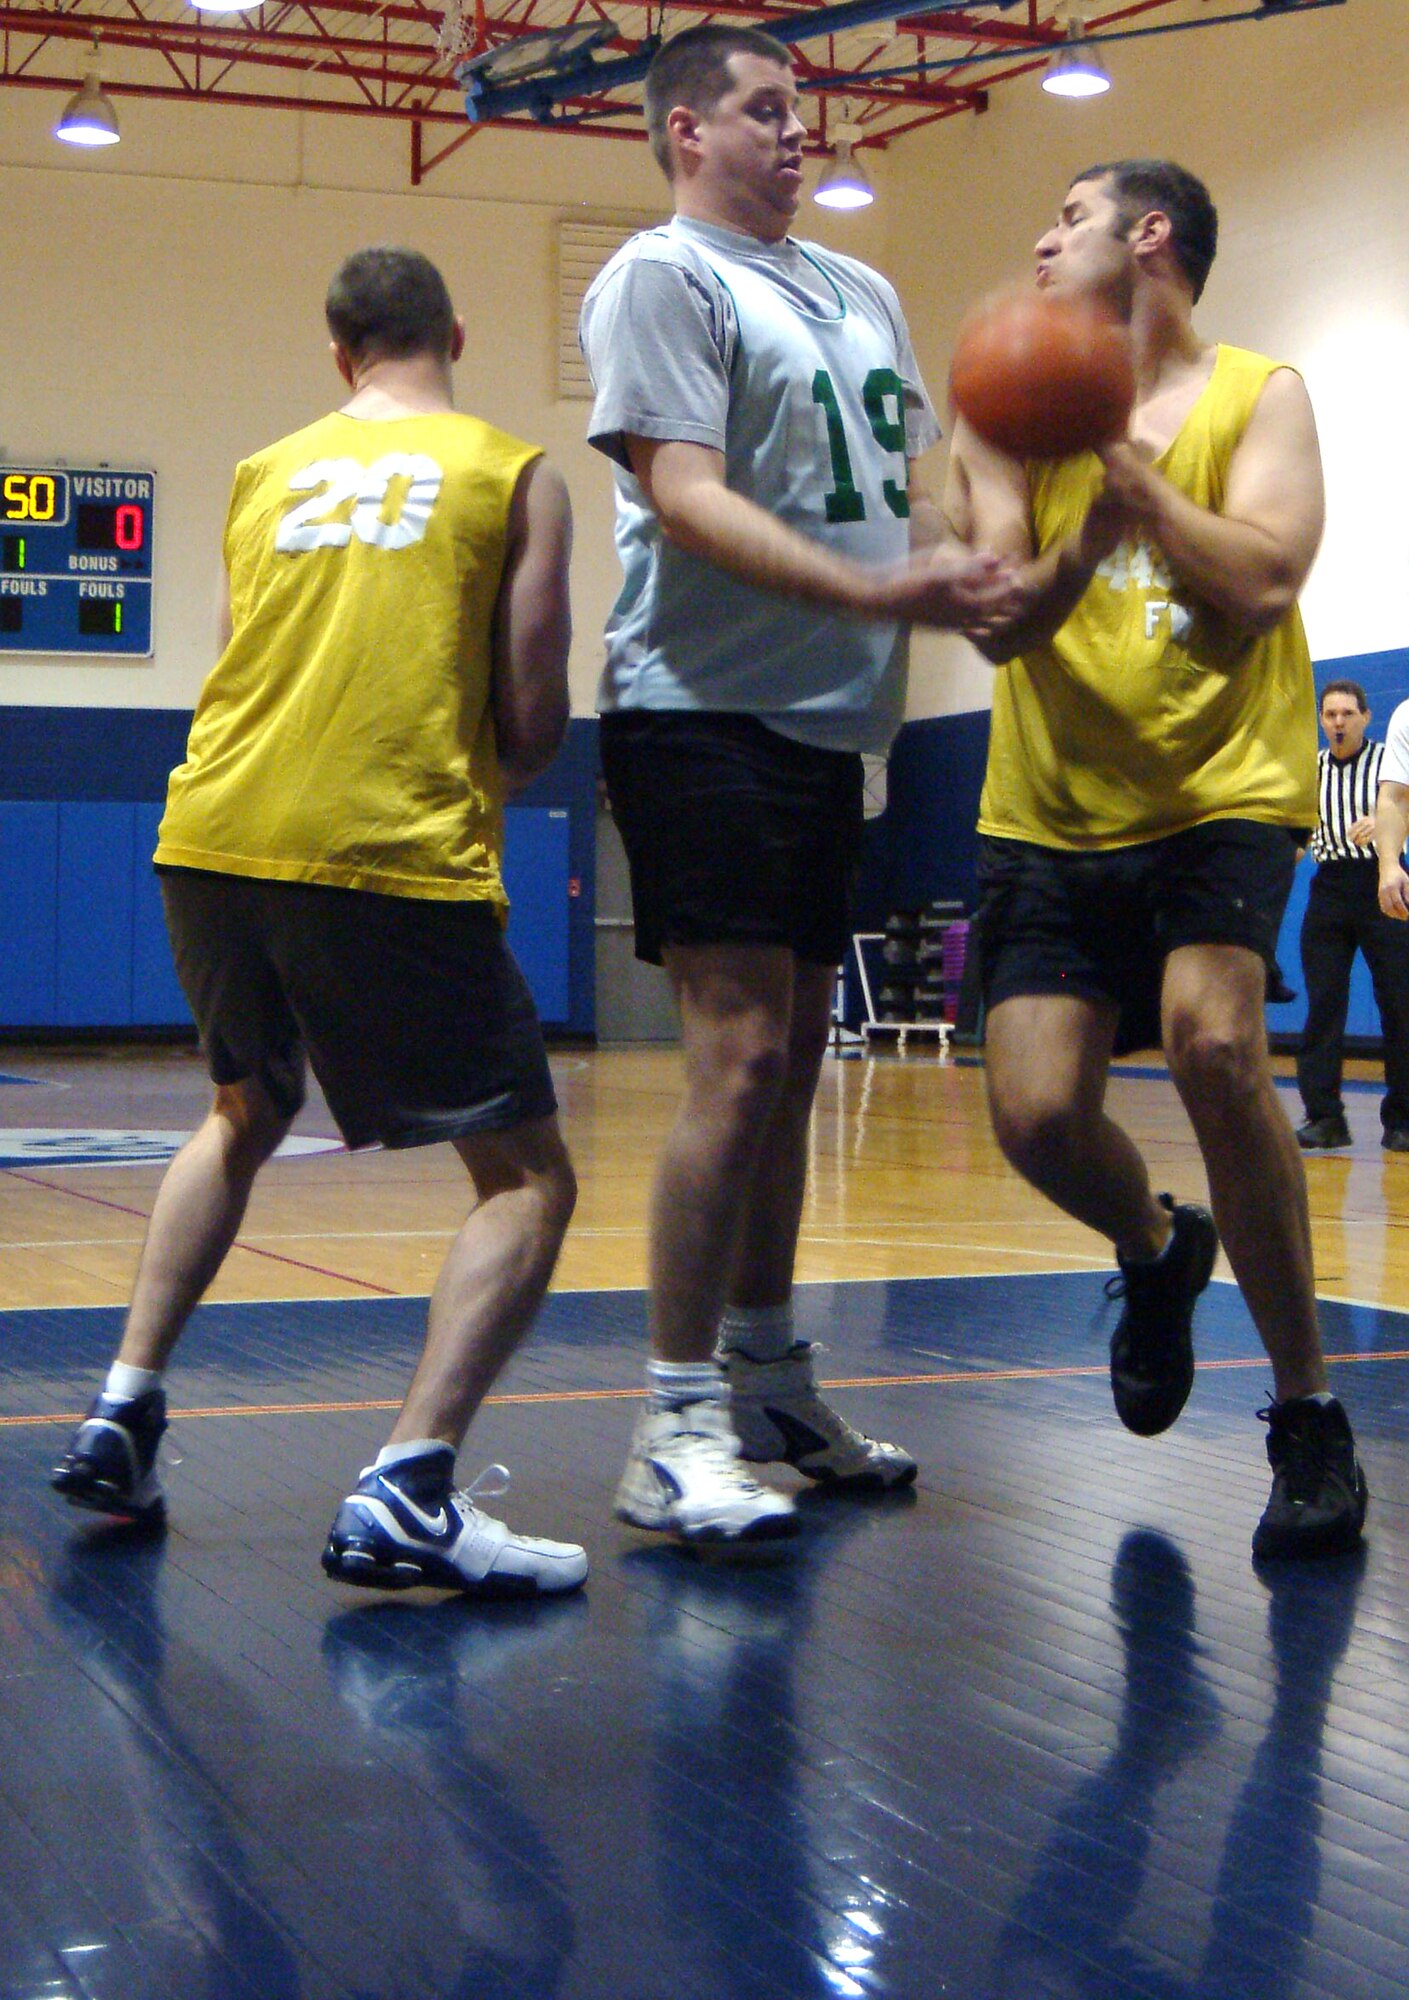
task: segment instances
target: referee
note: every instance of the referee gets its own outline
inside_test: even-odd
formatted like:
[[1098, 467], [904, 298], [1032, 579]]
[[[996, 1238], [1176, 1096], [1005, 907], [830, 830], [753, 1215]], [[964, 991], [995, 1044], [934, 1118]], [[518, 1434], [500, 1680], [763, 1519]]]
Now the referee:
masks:
[[1309, 845], [1316, 864], [1299, 942], [1308, 1006], [1296, 1077], [1307, 1117], [1295, 1135], [1305, 1150], [1346, 1148], [1352, 1143], [1341, 1094], [1343, 1045], [1353, 961], [1358, 948], [1368, 964], [1382, 1029], [1386, 1090], [1381, 1106], [1382, 1144], [1390, 1150], [1409, 1152], [1409, 927], [1395, 924], [1381, 912], [1378, 900], [1378, 870], [1373, 842], [1375, 805], [1384, 746], [1364, 737], [1371, 716], [1364, 689], [1352, 680], [1330, 681], [1321, 695], [1320, 722], [1329, 746], [1319, 756], [1319, 821]]

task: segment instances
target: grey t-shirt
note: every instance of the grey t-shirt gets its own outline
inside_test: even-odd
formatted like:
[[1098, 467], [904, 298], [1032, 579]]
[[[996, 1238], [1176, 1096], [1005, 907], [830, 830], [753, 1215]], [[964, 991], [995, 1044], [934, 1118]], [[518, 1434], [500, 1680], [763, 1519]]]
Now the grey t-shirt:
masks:
[[724, 454], [726, 483], [801, 532], [863, 564], [901, 561], [908, 551], [907, 463], [940, 436], [895, 294], [883, 278], [851, 258], [791, 239], [774, 246], [730, 230], [678, 219], [633, 238], [609, 263], [587, 293], [579, 332], [596, 391], [588, 438], [614, 462], [623, 588], [609, 620], [600, 707], [751, 712], [790, 737], [831, 748], [885, 752], [904, 714], [905, 631], [766, 592], [667, 542], [627, 463], [626, 436], [699, 442]]

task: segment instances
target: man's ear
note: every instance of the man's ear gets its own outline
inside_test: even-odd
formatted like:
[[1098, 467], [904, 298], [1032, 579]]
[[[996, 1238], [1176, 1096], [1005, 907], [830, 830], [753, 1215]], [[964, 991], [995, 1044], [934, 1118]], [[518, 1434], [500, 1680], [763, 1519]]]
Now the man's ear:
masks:
[[1172, 226], [1169, 216], [1158, 209], [1149, 211], [1139, 218], [1130, 232], [1129, 240], [1136, 253], [1148, 255], [1169, 247], [1172, 236]]
[[334, 339], [330, 344], [330, 352], [338, 372], [349, 388], [355, 387], [355, 366], [347, 349]]
[[458, 362], [463, 354], [466, 338], [466, 326], [463, 316], [457, 314], [454, 319], [449, 350], [449, 358], [452, 364]]
[[666, 120], [666, 130], [672, 143], [672, 151], [680, 161], [692, 159], [698, 155], [700, 115], [688, 106], [678, 105], [671, 108]]

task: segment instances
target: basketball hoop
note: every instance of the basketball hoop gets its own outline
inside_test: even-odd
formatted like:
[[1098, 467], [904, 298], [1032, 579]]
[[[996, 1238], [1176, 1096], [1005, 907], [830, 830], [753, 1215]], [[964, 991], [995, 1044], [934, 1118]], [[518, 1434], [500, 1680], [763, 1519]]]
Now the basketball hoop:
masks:
[[452, 68], [486, 47], [483, 0], [445, 0], [442, 22], [436, 38], [436, 49], [447, 68]]

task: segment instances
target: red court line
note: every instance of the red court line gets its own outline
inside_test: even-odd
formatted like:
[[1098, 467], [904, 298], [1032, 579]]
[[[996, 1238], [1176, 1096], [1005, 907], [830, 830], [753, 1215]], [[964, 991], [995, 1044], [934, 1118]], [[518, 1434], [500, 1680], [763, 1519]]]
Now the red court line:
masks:
[[[909, 1386], [956, 1386], [1030, 1380], [1040, 1381], [1107, 1376], [1108, 1363], [1064, 1367], [967, 1370], [825, 1379], [818, 1386], [828, 1389]], [[168, 1411], [170, 1421], [211, 1418], [394, 1411], [402, 1407], [399, 1399], [378, 1399], [181, 1408]], [[485, 1397], [484, 1407], [641, 1399], [648, 1392], [641, 1387], [506, 1393]], [[0, 1428], [80, 1423], [83, 1412], [0, 1415]], [[1355, 1352], [1326, 1355], [1327, 1364], [1409, 1362], [1408, 1349], [1365, 1353]], [[1260, 1369], [1270, 1365], [1265, 1356], [1199, 1362], [1199, 1372]]]
[[[262, 1249], [237, 1238], [230, 1248], [250, 1255], [296, 1268], [339, 1282], [359, 1287], [382, 1296], [393, 1297], [401, 1295], [397, 1290], [282, 1254]], [[149, 1222], [150, 1213], [109, 1199], [95, 1196], [62, 1184], [49, 1183], [36, 1176], [11, 1168], [0, 1169], [12, 1178], [81, 1202], [99, 1206]]]

